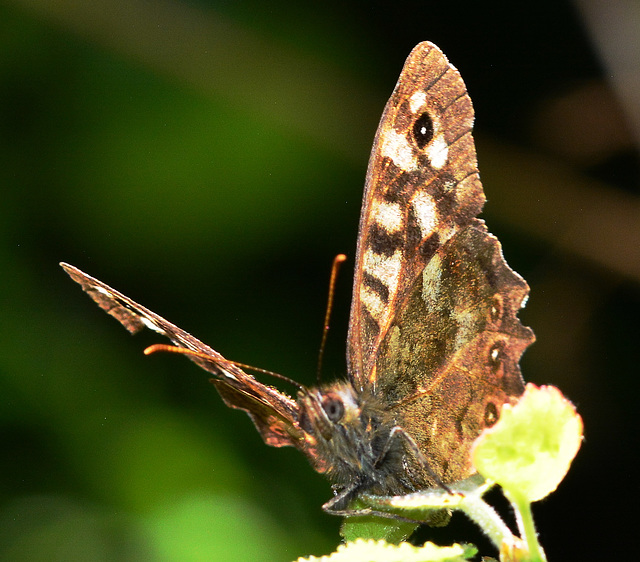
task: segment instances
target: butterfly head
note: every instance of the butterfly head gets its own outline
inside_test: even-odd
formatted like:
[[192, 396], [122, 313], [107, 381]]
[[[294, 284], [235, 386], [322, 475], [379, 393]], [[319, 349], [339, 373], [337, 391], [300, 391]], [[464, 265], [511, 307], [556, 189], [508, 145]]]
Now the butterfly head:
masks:
[[388, 409], [385, 409], [372, 392], [357, 392], [351, 383], [343, 382], [320, 388], [302, 390], [298, 396], [298, 425], [304, 434], [305, 452], [318, 472], [324, 473], [335, 484], [346, 486], [352, 490], [361, 489], [376, 490], [381, 493], [397, 489], [396, 485], [389, 486], [390, 473], [395, 473], [400, 458], [398, 454], [402, 445], [401, 441], [391, 438], [394, 422]]
[[351, 477], [356, 477], [370, 466], [372, 455], [368, 446], [370, 429], [363, 414], [361, 404], [352, 385], [346, 382], [325, 387], [300, 390], [298, 397], [299, 416], [298, 423], [305, 436], [307, 451], [312, 453], [308, 455], [319, 471], [327, 474], [332, 481], [339, 482]]

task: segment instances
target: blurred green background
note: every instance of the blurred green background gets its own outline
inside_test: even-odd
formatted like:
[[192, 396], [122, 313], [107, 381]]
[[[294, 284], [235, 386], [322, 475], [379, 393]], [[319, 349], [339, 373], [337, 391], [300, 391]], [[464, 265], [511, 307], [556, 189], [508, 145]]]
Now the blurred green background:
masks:
[[[56, 264], [63, 259], [101, 279], [209, 343], [226, 357], [282, 373], [308, 385], [313, 383], [331, 259], [339, 251], [354, 256], [360, 201], [370, 145], [383, 107], [412, 46], [427, 39], [437, 43], [461, 71], [475, 105], [478, 155], [488, 201], [484, 218], [501, 239], [508, 262], [530, 282], [531, 298], [521, 317], [539, 338], [521, 362], [526, 380], [557, 385], [577, 405], [586, 425], [586, 440], [571, 472], [556, 494], [534, 507], [542, 542], [551, 560], [611, 559], [632, 525], [617, 515], [619, 504], [636, 502], [640, 244], [637, 101], [624, 96], [624, 70], [609, 66], [611, 44], [630, 54], [631, 80], [640, 49], [628, 17], [601, 4], [601, 13], [558, 0], [512, 5], [470, 2], [282, 2], [4, 0], [0, 2], [0, 350], [0, 560], [291, 560], [301, 555], [329, 553], [338, 542], [339, 521], [319, 509], [331, 495], [330, 487], [296, 450], [266, 448], [245, 414], [225, 408], [204, 373], [179, 356], [142, 356], [142, 348], [159, 340], [149, 333], [133, 338], [82, 294]], [[342, 376], [352, 271], [345, 266], [339, 285], [325, 371], [326, 379]], [[450, 529], [426, 532], [424, 538], [482, 541], [470, 524], [456, 516]]]

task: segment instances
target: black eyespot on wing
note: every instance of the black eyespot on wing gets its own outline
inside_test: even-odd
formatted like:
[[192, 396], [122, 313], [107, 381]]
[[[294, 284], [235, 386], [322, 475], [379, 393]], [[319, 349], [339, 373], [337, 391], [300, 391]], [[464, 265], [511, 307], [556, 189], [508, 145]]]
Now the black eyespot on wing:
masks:
[[488, 359], [489, 364], [494, 372], [497, 372], [503, 361], [504, 357], [504, 349], [505, 345], [503, 341], [497, 341], [490, 349]]
[[496, 406], [493, 402], [489, 402], [485, 407], [484, 420], [484, 424], [486, 428], [491, 427], [497, 422], [498, 418], [498, 411]]
[[503, 305], [502, 298], [500, 294], [495, 294], [491, 300], [490, 313], [490, 321], [495, 324], [501, 319], [503, 312]]
[[432, 140], [434, 132], [433, 122], [428, 112], [422, 113], [415, 122], [412, 129], [414, 139], [419, 149], [423, 149]]

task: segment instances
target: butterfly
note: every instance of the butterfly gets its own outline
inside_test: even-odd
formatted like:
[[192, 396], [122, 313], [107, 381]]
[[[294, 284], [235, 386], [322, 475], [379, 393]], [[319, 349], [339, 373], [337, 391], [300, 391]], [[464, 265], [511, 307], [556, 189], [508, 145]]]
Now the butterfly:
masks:
[[315, 388], [300, 386], [296, 398], [260, 381], [188, 333], [100, 281], [65, 263], [62, 267], [96, 303], [133, 333], [146, 327], [172, 340], [191, 360], [213, 375], [212, 381], [227, 406], [247, 412], [266, 444], [277, 447], [294, 446], [306, 456], [315, 470], [328, 476], [336, 495], [322, 507], [330, 513], [349, 514], [348, 503], [362, 492], [381, 495], [398, 495], [458, 481], [474, 474], [469, 455], [471, 444], [481, 431], [497, 422], [503, 404], [514, 403], [525, 388], [518, 364], [524, 349], [534, 341], [533, 331], [521, 324], [516, 314], [525, 303], [529, 290], [526, 282], [505, 263], [499, 241], [487, 231], [483, 221], [476, 218], [485, 202], [472, 135], [473, 107], [460, 74], [436, 46], [426, 41], [412, 49], [381, 118], [370, 157], [360, 219], [347, 351], [347, 379]]

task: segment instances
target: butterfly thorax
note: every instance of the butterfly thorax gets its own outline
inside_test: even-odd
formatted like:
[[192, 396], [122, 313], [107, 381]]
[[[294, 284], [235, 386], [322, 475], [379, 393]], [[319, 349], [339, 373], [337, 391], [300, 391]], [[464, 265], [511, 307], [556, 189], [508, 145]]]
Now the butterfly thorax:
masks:
[[406, 454], [403, 441], [394, 431], [397, 426], [392, 412], [384, 407], [372, 392], [358, 393], [349, 382], [341, 382], [323, 388], [306, 390], [300, 393], [298, 398], [299, 412], [298, 424], [304, 433], [305, 452], [318, 472], [324, 473], [335, 484], [385, 495], [404, 492], [415, 489], [415, 485], [409, 480], [399, 479], [399, 475], [406, 475]]

